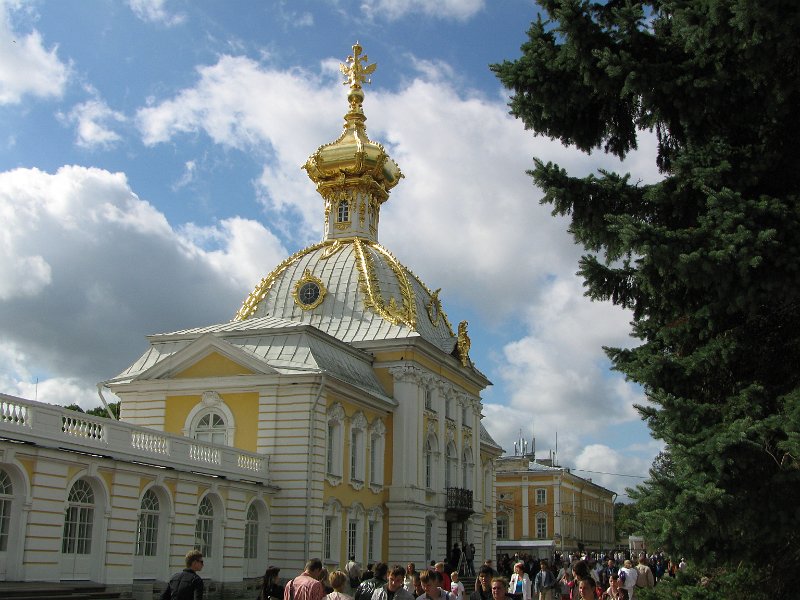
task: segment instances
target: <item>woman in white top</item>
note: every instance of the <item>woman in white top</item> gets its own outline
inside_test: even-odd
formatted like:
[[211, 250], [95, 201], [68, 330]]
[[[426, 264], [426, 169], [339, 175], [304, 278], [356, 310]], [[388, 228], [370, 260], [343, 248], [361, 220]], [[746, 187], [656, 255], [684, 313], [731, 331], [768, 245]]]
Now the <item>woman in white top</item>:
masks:
[[521, 562], [517, 562], [514, 566], [514, 572], [511, 577], [508, 590], [508, 593], [513, 595], [520, 600], [531, 600], [531, 582], [529, 577], [524, 571], [524, 564]]
[[329, 582], [334, 591], [326, 595], [326, 600], [353, 600], [352, 596], [350, 596], [342, 592], [345, 585], [349, 578], [343, 571], [339, 570], [332, 573], [329, 577]]
[[638, 572], [633, 566], [631, 560], [625, 560], [622, 568], [619, 569], [619, 578], [622, 582], [622, 588], [628, 591], [628, 600], [634, 600], [634, 594]]

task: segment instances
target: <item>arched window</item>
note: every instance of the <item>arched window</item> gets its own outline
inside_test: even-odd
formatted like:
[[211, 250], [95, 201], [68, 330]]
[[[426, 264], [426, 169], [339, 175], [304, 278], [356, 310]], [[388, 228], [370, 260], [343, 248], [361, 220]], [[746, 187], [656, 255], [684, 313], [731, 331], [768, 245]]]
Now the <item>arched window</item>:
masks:
[[435, 466], [435, 457], [438, 450], [438, 444], [435, 436], [431, 434], [428, 436], [425, 448], [424, 456], [425, 464], [425, 487], [428, 489], [433, 489], [433, 485]]
[[384, 474], [383, 467], [384, 463], [385, 441], [386, 428], [380, 419], [376, 419], [370, 427], [370, 454], [369, 477], [370, 485], [376, 490], [382, 486], [384, 481]]
[[337, 500], [331, 500], [324, 508], [323, 535], [323, 561], [336, 563], [339, 562], [339, 554], [341, 527], [342, 506]]
[[365, 432], [367, 425], [367, 421], [363, 413], [359, 412], [351, 419], [350, 444], [350, 480], [359, 490], [365, 479], [365, 453], [366, 449], [365, 440]]
[[537, 539], [547, 539], [547, 516], [545, 512], [541, 512], [536, 514], [536, 535]]
[[159, 527], [159, 501], [155, 493], [151, 490], [147, 490], [142, 498], [138, 520], [135, 553], [138, 556], [156, 556], [157, 552], [158, 535]]
[[258, 512], [255, 505], [251, 504], [247, 511], [245, 525], [244, 554], [244, 559], [252, 559], [258, 557], [259, 517]]
[[341, 482], [342, 472], [342, 465], [343, 443], [342, 436], [345, 414], [341, 404], [336, 403], [328, 409], [327, 433], [326, 446], [326, 472], [329, 482], [333, 484], [337, 484]]
[[454, 442], [450, 441], [447, 448], [445, 470], [445, 488], [456, 487], [457, 485], [457, 450]]
[[193, 433], [194, 439], [204, 442], [223, 445], [226, 444], [227, 436], [227, 429], [224, 416], [216, 412], [211, 412], [204, 415], [198, 420]]
[[95, 497], [91, 485], [85, 479], [79, 479], [71, 488], [68, 497], [68, 505], [66, 510], [62, 542], [62, 554], [90, 554], [91, 552], [94, 517]]
[[463, 453], [462, 460], [462, 487], [466, 489], [472, 489], [473, 483], [473, 469], [474, 469], [472, 449], [468, 446], [466, 446]]
[[11, 522], [11, 511], [13, 496], [13, 488], [10, 475], [4, 470], [0, 469], [0, 551], [7, 551], [9, 534]]
[[232, 446], [234, 442], [235, 432], [235, 420], [232, 412], [219, 394], [213, 391], [207, 391], [202, 394], [202, 400], [195, 405], [189, 413], [185, 422], [183, 434], [202, 443], [209, 443]]
[[198, 509], [195, 532], [195, 547], [205, 556], [210, 558], [213, 554], [213, 540], [214, 510], [210, 498], [206, 495], [199, 504]]

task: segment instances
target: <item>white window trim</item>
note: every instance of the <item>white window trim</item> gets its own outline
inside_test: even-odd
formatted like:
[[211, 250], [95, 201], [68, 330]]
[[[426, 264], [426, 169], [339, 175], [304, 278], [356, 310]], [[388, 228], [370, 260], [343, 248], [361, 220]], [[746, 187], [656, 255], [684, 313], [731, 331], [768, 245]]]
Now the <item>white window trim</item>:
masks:
[[222, 414], [225, 421], [225, 446], [232, 446], [235, 438], [235, 420], [232, 412], [222, 398], [215, 392], [205, 392], [201, 401], [192, 408], [186, 419], [183, 431], [184, 436], [194, 439], [195, 435], [195, 430], [200, 420], [205, 416], [216, 412]]
[[[366, 456], [367, 420], [363, 413], [359, 411], [352, 417], [350, 425], [350, 484], [354, 489], [359, 490], [363, 489], [366, 476]], [[354, 447], [354, 440], [356, 443]]]
[[[342, 438], [344, 427], [345, 412], [341, 404], [337, 403], [328, 408], [328, 415], [326, 431], [326, 454], [325, 475], [328, 482], [332, 485], [337, 485], [342, 482], [343, 444]], [[334, 452], [332, 456], [328, 455], [330, 451]], [[334, 439], [329, 439], [332, 434]]]
[[[325, 519], [331, 518], [330, 545], [330, 556], [323, 557], [324, 562], [339, 563], [340, 561], [341, 531], [342, 527], [342, 507], [337, 500], [332, 500], [324, 507], [323, 522], [323, 539], [324, 535]], [[323, 540], [323, 555], [325, 549]]]
[[370, 440], [370, 459], [369, 486], [372, 492], [378, 493], [383, 489], [384, 483], [384, 468], [386, 429], [381, 419], [376, 419], [369, 428]]

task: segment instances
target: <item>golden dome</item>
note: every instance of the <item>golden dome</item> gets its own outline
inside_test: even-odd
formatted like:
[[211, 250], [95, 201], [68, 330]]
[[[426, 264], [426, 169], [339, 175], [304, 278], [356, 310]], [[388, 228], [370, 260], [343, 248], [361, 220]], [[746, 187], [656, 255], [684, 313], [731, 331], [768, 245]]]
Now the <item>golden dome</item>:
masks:
[[[376, 64], [368, 64], [368, 56], [362, 53], [362, 47], [357, 43], [352, 47], [353, 52], [339, 68], [346, 77], [345, 85], [351, 86], [348, 94], [349, 110], [344, 118], [343, 131], [337, 140], [319, 147], [309, 158], [303, 166], [326, 202], [326, 239], [357, 236], [377, 240], [377, 224], [380, 205], [388, 199], [389, 193], [403, 176], [397, 164], [390, 158], [381, 144], [371, 141], [367, 135], [365, 124], [366, 119], [362, 107], [364, 96], [362, 83], [372, 83], [368, 76], [376, 70]], [[353, 223], [352, 213], [358, 210], [360, 227]], [[334, 223], [348, 223], [348, 226], [330, 226]], [[342, 199], [347, 203], [344, 209], [340, 208]], [[331, 212], [340, 211], [334, 215], [331, 223]]]

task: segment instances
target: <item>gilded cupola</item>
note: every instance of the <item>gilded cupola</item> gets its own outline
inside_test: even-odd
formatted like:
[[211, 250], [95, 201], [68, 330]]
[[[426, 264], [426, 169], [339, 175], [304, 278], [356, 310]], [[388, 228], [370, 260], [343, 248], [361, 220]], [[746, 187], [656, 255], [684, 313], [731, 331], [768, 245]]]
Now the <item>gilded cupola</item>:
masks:
[[309, 158], [303, 166], [325, 202], [324, 240], [342, 239], [355, 237], [377, 242], [380, 205], [388, 199], [390, 191], [403, 176], [397, 164], [390, 158], [381, 144], [371, 141], [367, 135], [365, 124], [366, 118], [362, 106], [364, 98], [363, 84], [372, 82], [368, 77], [376, 70], [376, 64], [370, 64], [367, 56], [357, 42], [352, 48], [353, 52], [340, 67], [349, 88], [348, 99], [349, 109], [344, 118], [343, 130], [339, 138], [332, 142], [319, 147]]

